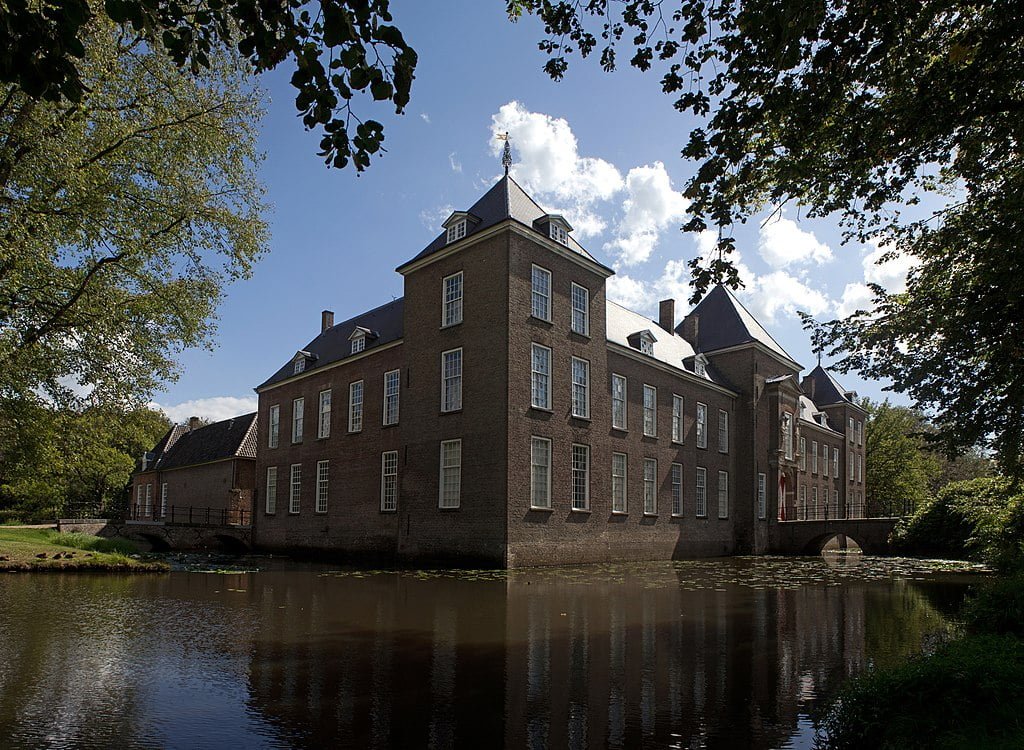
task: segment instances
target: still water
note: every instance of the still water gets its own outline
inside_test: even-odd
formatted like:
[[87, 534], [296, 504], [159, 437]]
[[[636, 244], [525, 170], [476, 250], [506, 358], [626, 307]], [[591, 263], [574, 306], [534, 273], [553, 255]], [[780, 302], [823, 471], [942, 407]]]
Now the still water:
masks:
[[813, 747], [815, 715], [846, 677], [921, 649], [941, 634], [977, 576], [934, 563], [851, 557], [838, 560], [755, 558], [503, 572], [359, 572], [249, 559], [256, 572], [180, 571], [161, 576], [11, 575], [0, 578], [0, 748], [36, 748], [607, 747], [750, 748]]

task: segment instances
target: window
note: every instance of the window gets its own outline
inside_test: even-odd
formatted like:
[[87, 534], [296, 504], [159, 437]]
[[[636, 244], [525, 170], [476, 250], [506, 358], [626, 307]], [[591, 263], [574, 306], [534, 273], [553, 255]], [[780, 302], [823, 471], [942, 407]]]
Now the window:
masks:
[[136, 503], [135, 508], [136, 515], [141, 515], [143, 506], [144, 496], [144, 485], [137, 485]]
[[299, 513], [300, 509], [301, 478], [302, 472], [301, 464], [292, 464], [290, 468], [289, 510], [289, 513], [295, 514]]
[[265, 511], [268, 515], [276, 513], [277, 492], [277, 466], [272, 466], [267, 468], [266, 485]]
[[839, 493], [837, 489], [832, 489], [832, 506], [837, 517], [840, 513], [839, 502]]
[[718, 518], [723, 519], [728, 518], [729, 512], [729, 476], [727, 471], [718, 471]]
[[766, 474], [762, 473], [758, 473], [757, 478], [757, 510], [758, 518], [762, 520], [766, 518]]
[[640, 352], [649, 356], [653, 356], [654, 352], [653, 350], [654, 342], [645, 336], [641, 336], [639, 343]]
[[446, 327], [461, 323], [463, 319], [463, 275], [461, 271], [443, 278], [443, 307], [442, 326]]
[[384, 396], [383, 423], [385, 426], [398, 424], [399, 420], [399, 408], [400, 370], [393, 370], [384, 373]]
[[440, 449], [440, 481], [439, 508], [459, 508], [461, 499], [461, 452], [462, 442], [460, 438], [456, 440], [442, 441]]
[[366, 339], [365, 334], [360, 333], [360, 334], [351, 339], [351, 353], [353, 354], [361, 352], [365, 349]]
[[381, 466], [381, 510], [386, 512], [397, 511], [398, 485], [397, 481], [398, 469], [398, 451], [387, 451], [382, 453]]
[[822, 448], [822, 469], [823, 475], [827, 478], [829, 475], [829, 447], [823, 443]]
[[672, 463], [670, 476], [671, 484], [671, 497], [672, 507], [671, 512], [673, 516], [682, 516], [682, 465], [678, 463]]
[[551, 274], [548, 270], [535, 265], [532, 268], [532, 316], [545, 321], [551, 321], [550, 312]]
[[585, 336], [589, 336], [589, 293], [587, 289], [574, 283], [571, 286], [571, 303], [572, 307], [571, 326], [571, 331]]
[[696, 467], [696, 516], [702, 518], [707, 517], [707, 470], [703, 467]]
[[832, 459], [832, 473], [835, 478], [838, 479], [840, 478], [839, 465], [839, 448], [833, 448]]
[[627, 430], [627, 404], [626, 400], [627, 384], [627, 379], [620, 375], [612, 374], [612, 425], [614, 429]]
[[812, 473], [817, 475], [818, 471], [818, 445], [817, 441], [812, 441], [811, 445], [812, 459]]
[[703, 355], [699, 355], [695, 358], [694, 365], [695, 374], [699, 377], [707, 377], [707, 369], [706, 371], [707, 362]]
[[327, 438], [330, 434], [330, 423], [331, 409], [332, 391], [330, 389], [319, 392], [319, 399], [318, 438]]
[[550, 471], [551, 465], [551, 440], [534, 436], [531, 441], [531, 508], [551, 509], [550, 483], [551, 477]]
[[465, 237], [467, 228], [467, 221], [463, 219], [451, 225], [447, 229], [446, 242], [449, 243], [456, 241]]
[[317, 462], [317, 475], [315, 509], [315, 513], [326, 513], [327, 509], [329, 470], [329, 464], [328, 460], [321, 460]]
[[672, 417], [672, 441], [678, 443], [683, 443], [683, 421], [684, 399], [682, 396], [673, 394]]
[[802, 509], [804, 521], [806, 519], [806, 507], [807, 503], [806, 490], [806, 485], [800, 485], [799, 497], [798, 514]]
[[147, 517], [152, 517], [152, 484], [150, 483], [145, 485], [144, 515]]
[[848, 462], [849, 470], [848, 468], [849, 479], [850, 481], [854, 480], [855, 476], [855, 462], [854, 455], [853, 451], [849, 451], [848, 456], [849, 461]]
[[441, 411], [446, 412], [456, 411], [462, 408], [462, 348], [442, 353], [442, 378]]
[[166, 482], [161, 484], [160, 511], [160, 517], [166, 517], [168, 505], [168, 485]]
[[704, 403], [697, 402], [696, 437], [697, 447], [707, 449], [707, 407]]
[[857, 481], [862, 483], [863, 479], [863, 457], [860, 453], [857, 456]]
[[362, 430], [363, 418], [363, 380], [350, 383], [349, 396], [349, 432], [358, 432]]
[[293, 366], [293, 374], [298, 374], [304, 371], [306, 362], [304, 357], [299, 357], [294, 361]]
[[812, 516], [814, 519], [818, 519], [818, 487], [814, 486], [812, 489]]
[[806, 454], [806, 439], [803, 437], [799, 437], [799, 471], [806, 471], [807, 467]]
[[657, 401], [657, 391], [655, 387], [645, 384], [643, 386], [643, 434], [646, 436], [656, 437], [657, 433], [657, 421], [656, 417]]
[[627, 513], [627, 455], [623, 453], [612, 453], [612, 513]]
[[729, 449], [729, 413], [723, 410], [719, 410], [719, 417], [718, 442], [718, 450], [723, 453], [727, 453]]
[[784, 457], [788, 460], [793, 460], [793, 432], [792, 415], [788, 413], [784, 413], [782, 417], [783, 441]]
[[643, 478], [644, 494], [644, 515], [657, 515], [657, 460], [648, 458], [644, 460], [644, 474]]
[[304, 412], [304, 398], [298, 398], [293, 401], [293, 413], [292, 436], [292, 442], [295, 443], [301, 442], [303, 438]]
[[848, 417], [848, 431], [849, 439], [852, 443], [855, 439], [855, 423], [853, 417]]
[[564, 227], [554, 222], [549, 222], [549, 234], [550, 238], [564, 245], [568, 245], [568, 233]]
[[857, 441], [858, 445], [863, 445], [863, 421], [857, 421], [856, 425], [857, 427], [856, 431], [857, 435]]
[[572, 510], [589, 510], [590, 447], [585, 445], [572, 444], [572, 453], [571, 477], [572, 485]]
[[538, 408], [551, 409], [550, 377], [551, 349], [535, 343], [532, 345], [531, 362], [531, 406]]
[[572, 416], [580, 418], [589, 418], [589, 385], [590, 363], [586, 360], [572, 357]]
[[279, 439], [280, 415], [280, 405], [274, 405], [270, 407], [269, 416], [268, 448], [277, 448]]

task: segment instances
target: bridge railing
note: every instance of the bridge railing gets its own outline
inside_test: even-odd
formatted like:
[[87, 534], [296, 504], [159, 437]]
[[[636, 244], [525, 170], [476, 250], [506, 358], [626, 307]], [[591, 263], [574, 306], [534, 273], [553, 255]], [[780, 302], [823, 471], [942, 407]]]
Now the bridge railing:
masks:
[[251, 526], [252, 511], [248, 509], [235, 509], [188, 506], [169, 506], [161, 516], [159, 508], [148, 508], [144, 505], [132, 505], [129, 509], [128, 520], [143, 521], [157, 521], [172, 524], [205, 525], [210, 526]]

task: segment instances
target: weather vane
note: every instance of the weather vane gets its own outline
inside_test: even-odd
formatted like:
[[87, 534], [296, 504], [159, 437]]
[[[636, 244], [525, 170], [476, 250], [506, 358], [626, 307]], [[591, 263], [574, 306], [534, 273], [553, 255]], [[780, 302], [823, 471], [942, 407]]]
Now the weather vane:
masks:
[[502, 164], [504, 168], [504, 172], [507, 177], [508, 174], [513, 162], [509, 134], [507, 131], [503, 134], [499, 134], [495, 137], [500, 140], [504, 141], [504, 146], [502, 158]]

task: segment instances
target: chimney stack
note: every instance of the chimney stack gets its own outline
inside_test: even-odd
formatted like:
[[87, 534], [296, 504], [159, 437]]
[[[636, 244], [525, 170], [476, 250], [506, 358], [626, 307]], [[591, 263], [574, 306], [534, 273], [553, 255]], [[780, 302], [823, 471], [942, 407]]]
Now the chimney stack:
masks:
[[659, 325], [664, 329], [670, 332], [674, 332], [675, 322], [675, 304], [674, 299], [666, 299], [659, 302]]
[[191, 416], [188, 421], [188, 428], [190, 432], [198, 428], [200, 424], [200, 418], [197, 416]]
[[681, 333], [682, 337], [696, 349], [698, 348], [699, 326], [699, 315], [692, 313], [683, 320]]
[[809, 374], [802, 379], [801, 386], [806, 395], [813, 401], [815, 397], [815, 380]]
[[333, 327], [334, 323], [334, 312], [329, 310], [322, 310], [322, 320], [321, 333], [325, 332], [329, 328]]

